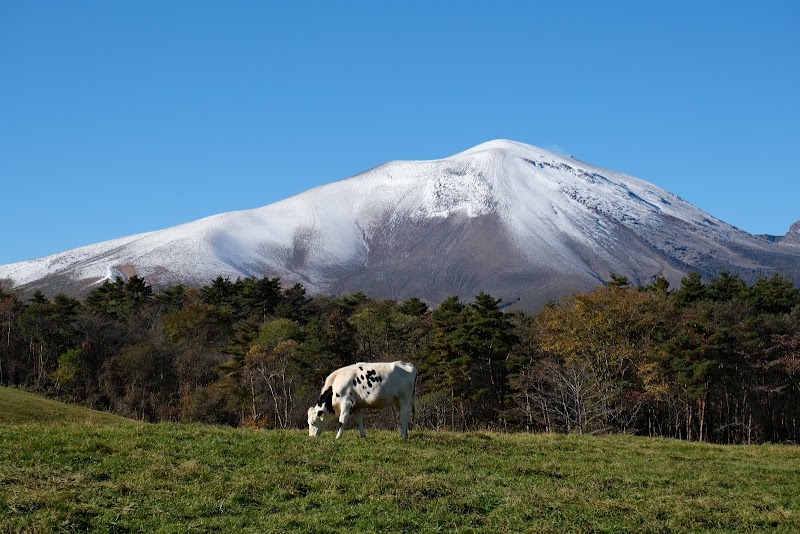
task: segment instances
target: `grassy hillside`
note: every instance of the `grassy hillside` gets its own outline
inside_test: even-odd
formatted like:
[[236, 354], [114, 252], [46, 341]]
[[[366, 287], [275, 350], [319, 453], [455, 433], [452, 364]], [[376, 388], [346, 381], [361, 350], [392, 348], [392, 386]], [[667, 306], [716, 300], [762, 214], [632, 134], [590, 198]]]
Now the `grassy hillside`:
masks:
[[20, 390], [0, 386], [0, 425], [15, 424], [34, 422], [40, 423], [49, 422], [56, 422], [73, 423], [77, 422], [94, 423], [109, 423], [126, 421], [126, 419], [113, 415], [55, 401]]
[[17, 390], [0, 387], [0, 531], [45, 532], [57, 531], [150, 532], [221, 531], [405, 531], [414, 530], [584, 532], [800, 531], [800, 448], [785, 446], [726, 447], [620, 436], [605, 437], [475, 433], [414, 433], [407, 442], [390, 432], [372, 432], [367, 440], [357, 439], [353, 431], [337, 442], [331, 433], [313, 441], [300, 431], [271, 432], [192, 425], [149, 425], [46, 399]]
[[314, 441], [301, 431], [260, 431], [191, 425], [149, 425], [132, 422], [108, 424], [29, 424], [0, 426], [0, 531], [204, 532], [461, 531], [611, 532], [800, 531], [800, 449], [786, 446], [727, 447], [619, 436], [606, 437], [473, 433], [413, 433], [407, 442], [389, 432], [371, 432], [368, 439], [360, 441], [352, 431], [337, 442], [330, 433]]

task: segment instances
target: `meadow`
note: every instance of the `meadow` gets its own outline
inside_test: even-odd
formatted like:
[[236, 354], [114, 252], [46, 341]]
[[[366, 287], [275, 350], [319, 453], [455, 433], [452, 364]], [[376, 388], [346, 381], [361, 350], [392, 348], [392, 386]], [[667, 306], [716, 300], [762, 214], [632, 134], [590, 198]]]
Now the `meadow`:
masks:
[[415, 432], [405, 441], [396, 432], [370, 431], [362, 441], [352, 429], [338, 442], [330, 432], [315, 440], [298, 430], [267, 431], [194, 424], [147, 424], [67, 406], [7, 388], [0, 388], [0, 532], [330, 532], [346, 530], [353, 532], [715, 532], [800, 532], [800, 447], [780, 445], [724, 446], [618, 435], [590, 435]]

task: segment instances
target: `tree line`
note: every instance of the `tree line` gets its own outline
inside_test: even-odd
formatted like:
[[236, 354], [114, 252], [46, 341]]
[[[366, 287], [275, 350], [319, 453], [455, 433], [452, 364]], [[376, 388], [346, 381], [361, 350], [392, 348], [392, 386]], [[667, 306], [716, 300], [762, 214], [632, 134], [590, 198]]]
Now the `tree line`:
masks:
[[[791, 279], [779, 274], [747, 284], [737, 275], [725, 272], [705, 282], [697, 273], [689, 273], [674, 290], [663, 277], [646, 286], [631, 287], [626, 278], [613, 274], [605, 286], [549, 303], [537, 314], [504, 311], [501, 300], [481, 292], [468, 303], [451, 296], [432, 309], [417, 297], [402, 302], [371, 299], [361, 293], [337, 297], [308, 296], [302, 284], [286, 286], [277, 278], [231, 280], [220, 277], [200, 289], [178, 285], [156, 292], [140, 277], [104, 282], [80, 301], [61, 294], [49, 299], [38, 292], [25, 301], [16, 293], [0, 290], [0, 382], [147, 421], [195, 421], [266, 428], [304, 428], [306, 408], [315, 402], [324, 379], [335, 368], [360, 361], [407, 360], [420, 368], [415, 423], [418, 428], [443, 429], [493, 428], [512, 431], [621, 432], [723, 443], [800, 442], [800, 293]], [[392, 414], [380, 416], [390, 425]]]

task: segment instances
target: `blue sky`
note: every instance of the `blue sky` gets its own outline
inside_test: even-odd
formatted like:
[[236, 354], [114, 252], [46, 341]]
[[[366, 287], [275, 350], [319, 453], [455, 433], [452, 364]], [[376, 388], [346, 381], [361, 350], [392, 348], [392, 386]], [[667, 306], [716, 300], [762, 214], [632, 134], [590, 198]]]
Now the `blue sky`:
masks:
[[752, 233], [783, 234], [800, 216], [800, 3], [791, 1], [735, 2], [275, 2], [89, 2], [0, 2], [0, 264], [25, 260], [108, 239], [168, 227], [218, 213], [264, 206], [321, 184], [342, 179], [392, 159], [430, 159], [448, 156], [494, 138], [507, 138], [567, 153], [592, 163], [637, 176], [669, 190], [718, 217]]

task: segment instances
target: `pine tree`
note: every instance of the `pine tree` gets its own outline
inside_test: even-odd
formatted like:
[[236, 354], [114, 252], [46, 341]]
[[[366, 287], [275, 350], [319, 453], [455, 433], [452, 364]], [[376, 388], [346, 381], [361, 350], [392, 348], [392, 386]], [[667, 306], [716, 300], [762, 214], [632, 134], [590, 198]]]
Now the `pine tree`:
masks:
[[748, 301], [760, 312], [775, 314], [785, 314], [791, 312], [794, 307], [800, 305], [800, 291], [795, 287], [793, 281], [788, 277], [777, 273], [768, 278], [761, 277], [749, 288], [748, 295]]
[[619, 275], [611, 271], [610, 276], [610, 280], [605, 284], [609, 287], [616, 287], [618, 288], [629, 287], [629, 279], [623, 275]]
[[407, 315], [418, 317], [422, 317], [427, 313], [429, 309], [427, 304], [426, 304], [420, 299], [416, 297], [412, 297], [404, 302], [399, 308], [401, 312]]
[[302, 284], [298, 283], [285, 290], [275, 311], [276, 316], [294, 320], [302, 324], [308, 319], [308, 306], [310, 302], [306, 295], [306, 289]]
[[257, 280], [248, 278], [242, 281], [238, 296], [241, 306], [243, 315], [257, 318], [264, 322], [268, 317], [274, 313], [281, 299], [280, 282], [280, 278], [264, 278]]
[[729, 270], [724, 270], [719, 275], [712, 278], [705, 291], [707, 297], [715, 301], [727, 301], [742, 298], [745, 294], [747, 290], [747, 285], [738, 274], [732, 274]]
[[682, 306], [707, 298], [707, 289], [702, 280], [701, 275], [697, 272], [689, 272], [681, 281], [679, 289], [673, 293], [677, 303]]
[[[471, 356], [473, 399], [481, 403], [485, 411], [499, 411], [503, 409], [507, 388], [506, 360], [517, 339], [513, 332], [513, 327], [507, 315], [500, 310], [499, 305], [502, 299], [496, 299], [482, 291], [469, 306], [464, 327], [467, 341], [467, 350]], [[489, 401], [487, 405], [484, 401]]]

